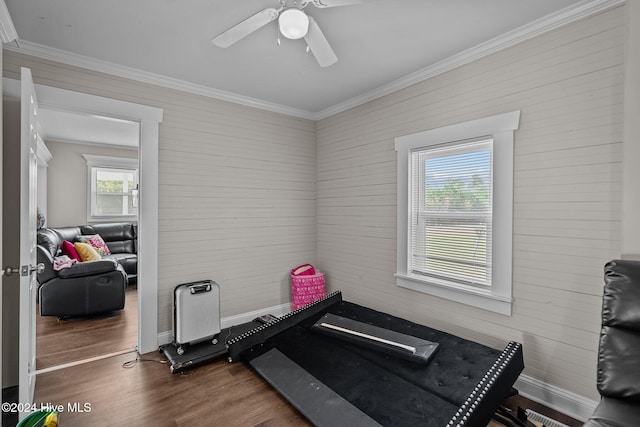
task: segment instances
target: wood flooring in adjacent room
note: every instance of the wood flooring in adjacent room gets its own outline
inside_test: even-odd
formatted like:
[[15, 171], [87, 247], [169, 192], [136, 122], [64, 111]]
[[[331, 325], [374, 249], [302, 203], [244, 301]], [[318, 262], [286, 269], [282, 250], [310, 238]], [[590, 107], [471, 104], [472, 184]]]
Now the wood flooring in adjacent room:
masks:
[[112, 313], [84, 318], [60, 320], [55, 316], [36, 316], [36, 369], [40, 370], [116, 352], [135, 348], [137, 344], [138, 316], [138, 297], [136, 285], [127, 287], [125, 309]]
[[[144, 354], [135, 364], [129, 363], [136, 360], [136, 353], [130, 353], [37, 375], [35, 402], [62, 405], [65, 411], [60, 415], [60, 425], [65, 427], [82, 426], [152, 426], [156, 427], [187, 426], [216, 426], [261, 427], [312, 426], [305, 418], [258, 375], [242, 363], [229, 364], [224, 358], [189, 370], [184, 373], [171, 374], [168, 365], [158, 362], [166, 360], [161, 353]], [[530, 405], [534, 403], [517, 396], [510, 404]], [[582, 426], [578, 421], [562, 417], [562, 422], [572, 427]], [[531, 408], [552, 417], [560, 415], [553, 410]], [[69, 410], [82, 408], [84, 412]]]

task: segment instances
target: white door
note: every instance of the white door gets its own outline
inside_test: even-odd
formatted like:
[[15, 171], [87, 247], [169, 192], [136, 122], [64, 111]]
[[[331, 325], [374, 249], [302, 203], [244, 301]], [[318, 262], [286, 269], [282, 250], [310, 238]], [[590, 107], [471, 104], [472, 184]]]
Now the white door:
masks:
[[[20, 295], [19, 370], [19, 403], [29, 403], [33, 402], [35, 386], [35, 339], [36, 293], [37, 288], [35, 271], [36, 261], [36, 235], [37, 171], [37, 100], [30, 70], [26, 68], [21, 68], [21, 125], [20, 184]], [[24, 418], [29, 413], [20, 413], [20, 419]]]
[[[2, 319], [2, 288], [4, 285], [4, 265], [0, 264], [1, 271], [0, 272], [0, 319]], [[3, 177], [3, 138], [0, 134], [0, 177]], [[2, 207], [3, 194], [2, 183], [0, 183], [0, 218], [2, 218], [3, 206]], [[2, 351], [0, 351], [0, 388], [2, 384]], [[0, 129], [3, 129], [3, 117], [2, 108], [0, 108]], [[0, 242], [3, 242], [2, 234], [3, 222], [4, 221], [0, 220]], [[0, 262], [4, 262], [2, 254], [2, 244], [0, 244]], [[2, 329], [0, 326], [0, 342], [2, 342]], [[0, 416], [0, 427], [2, 427], [2, 416]], [[0, 404], [3, 403], [2, 397], [0, 392]], [[0, 83], [0, 89], [2, 86]]]

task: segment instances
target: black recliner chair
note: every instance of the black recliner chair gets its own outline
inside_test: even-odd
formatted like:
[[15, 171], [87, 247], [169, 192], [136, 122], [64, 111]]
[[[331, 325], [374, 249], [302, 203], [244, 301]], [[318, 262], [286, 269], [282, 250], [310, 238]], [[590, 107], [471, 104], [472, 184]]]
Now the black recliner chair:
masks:
[[640, 426], [640, 261], [622, 260], [615, 260], [606, 264], [602, 314], [602, 327], [599, 346], [597, 378], [597, 386], [602, 399], [584, 427], [631, 427]]
[[38, 273], [40, 314], [44, 316], [73, 317], [84, 316], [114, 311], [123, 309], [125, 305], [125, 292], [127, 285], [127, 277], [122, 266], [115, 259], [106, 259], [77, 263], [70, 267], [59, 271], [53, 269], [54, 257], [60, 254], [61, 236], [51, 229], [43, 229], [38, 232], [38, 263], [44, 264], [44, 271]]

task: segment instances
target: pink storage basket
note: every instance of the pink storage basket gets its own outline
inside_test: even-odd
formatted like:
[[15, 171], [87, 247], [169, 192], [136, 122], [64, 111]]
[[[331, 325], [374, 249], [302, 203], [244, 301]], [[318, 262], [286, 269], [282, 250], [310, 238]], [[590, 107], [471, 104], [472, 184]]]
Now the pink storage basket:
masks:
[[296, 310], [301, 307], [322, 298], [326, 295], [325, 277], [325, 273], [317, 273], [319, 274], [307, 275], [301, 275], [297, 276], [291, 275], [292, 291], [292, 298], [291, 309]]

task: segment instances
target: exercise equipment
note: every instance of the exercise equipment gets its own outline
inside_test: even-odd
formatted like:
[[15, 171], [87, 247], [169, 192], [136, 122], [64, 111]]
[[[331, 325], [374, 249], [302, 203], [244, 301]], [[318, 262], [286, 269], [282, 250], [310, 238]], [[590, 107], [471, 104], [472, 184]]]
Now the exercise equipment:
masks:
[[[414, 425], [442, 427], [487, 425], [505, 397], [513, 393], [512, 386], [524, 367], [521, 343], [509, 342], [503, 350], [498, 350], [440, 331], [342, 300], [341, 292], [334, 292], [326, 297], [267, 324], [249, 330], [228, 341], [228, 359], [232, 362], [244, 360], [316, 426], [401, 426]], [[433, 351], [417, 364], [416, 357], [423, 342], [434, 344]], [[321, 326], [325, 323], [342, 329]]]

